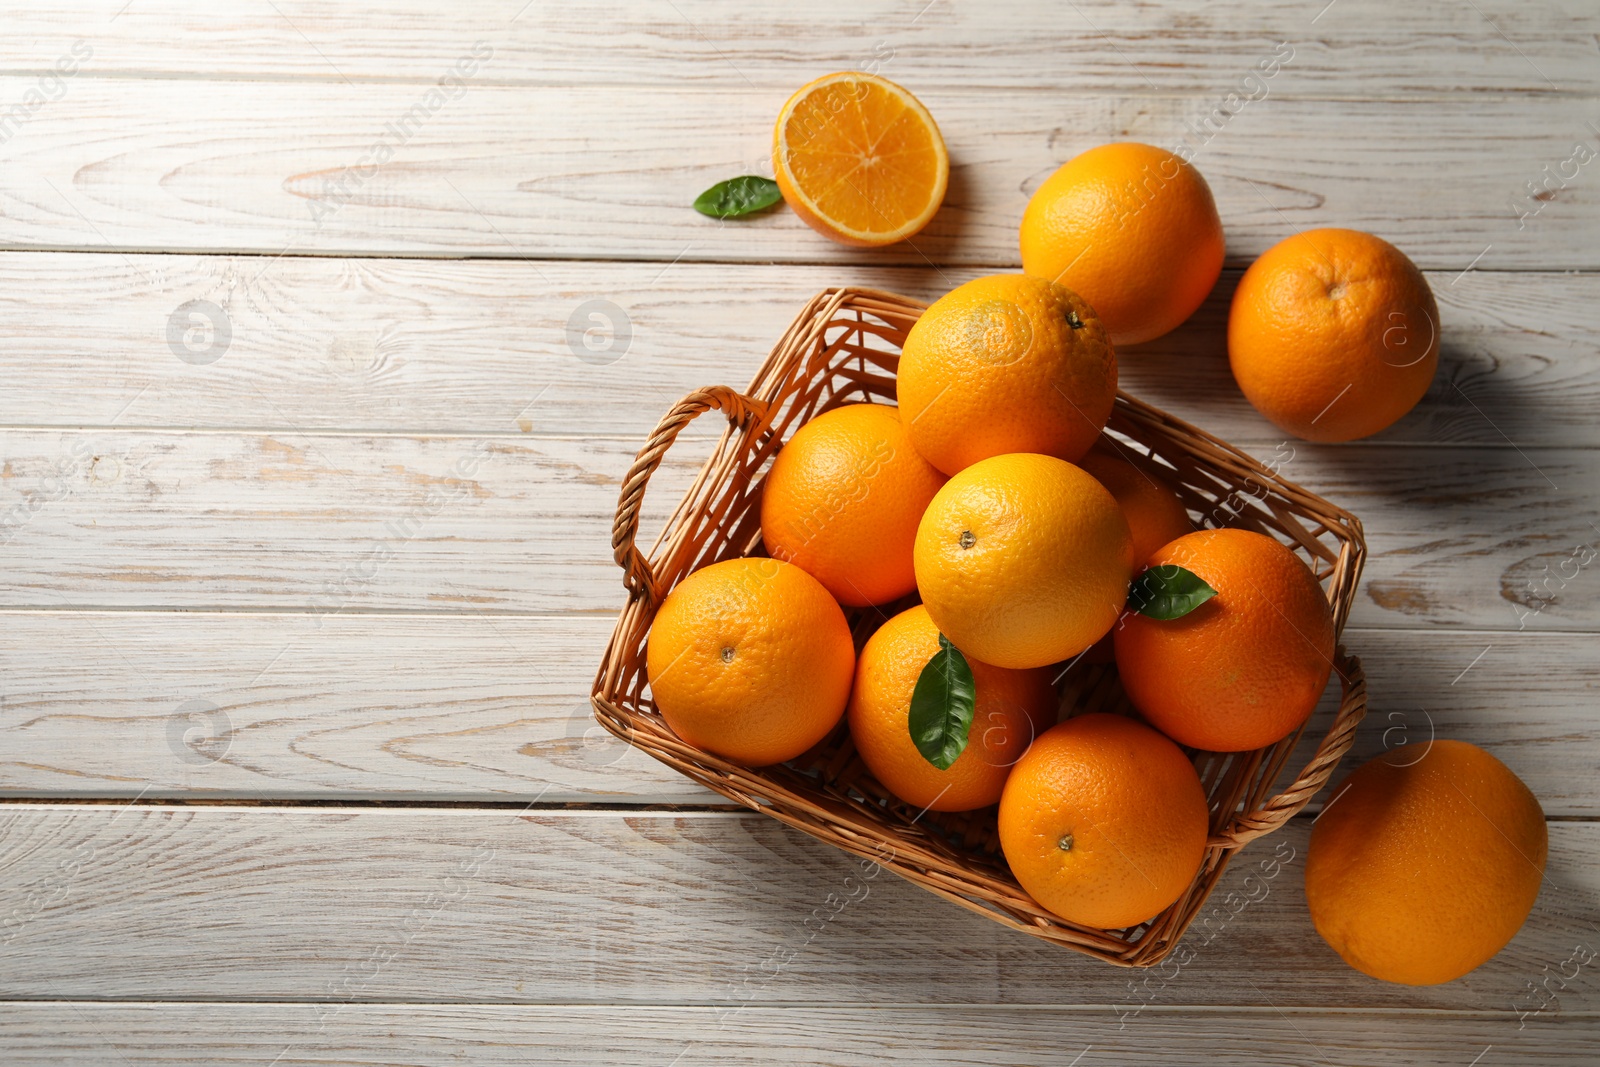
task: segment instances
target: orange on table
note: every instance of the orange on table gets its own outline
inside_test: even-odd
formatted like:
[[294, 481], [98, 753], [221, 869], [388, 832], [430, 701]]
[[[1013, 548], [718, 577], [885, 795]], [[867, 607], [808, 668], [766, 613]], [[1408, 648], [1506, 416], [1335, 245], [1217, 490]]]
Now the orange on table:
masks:
[[772, 557], [796, 564], [819, 581], [842, 604], [861, 606], [883, 603], [911, 593], [915, 588], [912, 551], [918, 525], [925, 508], [946, 479], [911, 447], [895, 407], [863, 402], [830, 410], [805, 423], [779, 452], [764, 485], [760, 512], [763, 541]]
[[1477, 746], [1455, 740], [1435, 740], [1392, 749], [1354, 771], [1331, 793], [1312, 830], [1305, 874], [1306, 899], [1317, 931], [1352, 967], [1378, 979], [1412, 985], [1438, 984], [1463, 976], [1493, 956], [1512, 939], [1531, 911], [1539, 891], [1547, 855], [1547, 829], [1541, 806], [1523, 782], [1503, 763]]
[[1081, 295], [1098, 312], [1116, 346], [1135, 344], [1157, 338], [1179, 326], [1200, 306], [1220, 276], [1225, 247], [1222, 225], [1209, 187], [1196, 168], [1170, 152], [1146, 144], [1123, 142], [1091, 148], [1061, 166], [1033, 194], [1024, 212], [1020, 230], [1021, 255], [1025, 272], [1058, 282]]
[[1209, 825], [1208, 801], [1196, 770], [1175, 744], [1152, 729], [1126, 717], [1097, 713], [1070, 718], [1037, 738], [1008, 778], [999, 807], [998, 826], [1003, 853], [1018, 882], [1039, 904], [1068, 921], [1103, 929], [1121, 929], [1149, 920], [1177, 900], [1192, 883], [1203, 860]]
[[903, 240], [919, 232], [935, 215], [947, 190], [949, 165], [946, 149], [936, 123], [923, 105], [906, 89], [884, 78], [862, 72], [839, 72], [815, 79], [800, 88], [783, 105], [774, 130], [773, 163], [778, 188], [793, 211], [812, 228], [834, 240], [851, 246], [874, 247]]
[[794, 565], [765, 558], [739, 558], [709, 565], [685, 577], [661, 603], [648, 638], [646, 664], [654, 704], [673, 731], [687, 743], [739, 763], [761, 766], [793, 759], [823, 739], [841, 719], [848, 700], [855, 660], [852, 638], [842, 610], [821, 584]]
[[1097, 448], [1083, 457], [1079, 465], [1096, 479], [1113, 495], [1127, 520], [1133, 540], [1133, 551], [1136, 564], [1142, 564], [1154, 552], [1171, 541], [1195, 530], [1184, 505], [1173, 489], [1142, 468]]
[[1115, 632], [1114, 644], [1120, 679], [1131, 702], [1150, 723], [1182, 745], [1219, 752], [1251, 750], [1275, 743], [1302, 725], [1314, 709], [1330, 676], [1336, 637], [1330, 607], [1312, 571], [1285, 546], [1265, 535], [1236, 528], [1191, 532], [1163, 547], [1145, 561], [1149, 566], [1180, 565], [1216, 589], [1216, 595], [1179, 619], [1159, 620], [1129, 611]]
[[1117, 384], [1116, 357], [1096, 314], [1078, 295], [1046, 281], [1019, 274], [999, 274], [969, 281], [937, 300], [908, 332], [896, 374], [898, 399], [913, 445], [936, 467], [950, 475], [982, 459], [1007, 453], [1036, 452], [1075, 462], [1093, 445], [1111, 412]]
[[1285, 431], [1316, 442], [1342, 442], [1375, 434], [1407, 414], [1425, 394], [1437, 370], [1439, 342], [1437, 306], [1425, 277], [1399, 249], [1374, 235], [1347, 229], [1316, 229], [1285, 239], [1258, 258], [1243, 275], [1233, 298], [1228, 325], [1228, 349], [1233, 374], [1245, 396], [1260, 413]]
[[951, 766], [943, 771], [924, 759], [910, 735], [909, 721], [911, 700], [921, 671], [940, 648], [938, 631], [921, 604], [890, 618], [868, 640], [859, 657], [847, 718], [856, 749], [875, 778], [901, 800], [920, 809], [948, 812], [970, 810], [997, 803], [1012, 767], [1035, 738], [1055, 723], [1058, 702], [1048, 669], [1007, 670], [967, 657], [975, 682], [976, 704], [967, 746]]
[[1020, 452], [983, 459], [953, 476], [932, 500], [919, 525], [914, 554], [917, 585], [932, 620], [957, 649], [984, 662], [1013, 669], [1040, 667], [1074, 656], [1106, 634], [1122, 611], [1133, 566], [1131, 534], [1116, 500], [1100, 483], [1075, 465], [1050, 456]]

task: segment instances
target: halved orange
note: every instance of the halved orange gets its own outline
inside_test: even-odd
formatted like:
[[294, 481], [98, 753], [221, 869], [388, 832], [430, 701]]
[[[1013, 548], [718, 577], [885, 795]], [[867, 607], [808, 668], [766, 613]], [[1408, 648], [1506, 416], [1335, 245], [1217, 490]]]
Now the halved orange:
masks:
[[813, 80], [795, 92], [783, 106], [775, 126], [773, 160], [777, 183], [790, 208], [815, 230], [836, 241], [859, 248], [888, 245], [914, 235], [930, 221], [939, 208], [948, 186], [949, 161], [939, 129], [925, 107], [906, 89], [877, 75], [842, 71]]

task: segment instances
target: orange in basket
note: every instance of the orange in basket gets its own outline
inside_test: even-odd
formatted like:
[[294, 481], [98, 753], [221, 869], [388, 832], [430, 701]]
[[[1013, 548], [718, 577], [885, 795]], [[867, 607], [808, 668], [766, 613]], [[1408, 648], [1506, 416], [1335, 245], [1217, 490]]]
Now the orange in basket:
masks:
[[1208, 819], [1206, 796], [1195, 771], [1176, 744], [1150, 727], [1126, 717], [1101, 713], [1077, 716], [1050, 729], [1027, 750], [1007, 782], [998, 812], [1000, 836], [1012, 868], [1023, 885], [1056, 914], [1101, 927], [1122, 927], [1140, 923], [1161, 912], [1189, 887], [1204, 856]]
[[922, 605], [916, 605], [884, 622], [864, 646], [857, 667], [847, 716], [853, 745], [879, 781], [905, 802], [937, 811], [965, 811], [997, 803], [1012, 769], [1037, 736], [1055, 724], [1057, 706], [1049, 669], [1009, 670], [966, 657], [974, 676], [975, 708], [968, 743], [953, 764], [942, 770], [930, 763], [916, 747], [909, 728], [910, 709], [917, 681], [929, 659], [939, 650], [939, 631]]
[[1133, 612], [1114, 633], [1115, 655], [1121, 677], [1134, 703], [1147, 720], [1178, 743], [1220, 751], [1256, 749], [1294, 731], [1313, 713], [1332, 671], [1335, 636], [1330, 611], [1312, 572], [1279, 542], [1244, 530], [1198, 530], [1166, 544], [1147, 559], [1150, 566], [1183, 566], [1217, 591], [1217, 596], [1177, 620], [1158, 621]]

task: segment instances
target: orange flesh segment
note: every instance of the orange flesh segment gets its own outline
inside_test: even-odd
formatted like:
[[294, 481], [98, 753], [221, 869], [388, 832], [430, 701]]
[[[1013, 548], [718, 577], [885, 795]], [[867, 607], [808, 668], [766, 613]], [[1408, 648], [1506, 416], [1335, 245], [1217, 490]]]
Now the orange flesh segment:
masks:
[[943, 197], [949, 168], [939, 131], [920, 104], [887, 82], [858, 75], [819, 80], [787, 108], [779, 127], [779, 153], [796, 189], [814, 213], [852, 237], [875, 238], [909, 236], [927, 222]]

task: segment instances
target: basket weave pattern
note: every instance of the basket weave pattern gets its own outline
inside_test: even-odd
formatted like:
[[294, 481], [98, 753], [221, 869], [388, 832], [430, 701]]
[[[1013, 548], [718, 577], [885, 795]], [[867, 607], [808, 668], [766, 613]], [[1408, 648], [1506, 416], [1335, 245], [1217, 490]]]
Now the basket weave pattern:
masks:
[[[1234, 754], [1190, 752], [1210, 800], [1211, 830], [1203, 865], [1185, 894], [1151, 921], [1124, 931], [1104, 931], [1068, 923], [1039, 907], [1017, 883], [1000, 855], [994, 809], [952, 814], [918, 812], [894, 798], [865, 770], [843, 725], [818, 746], [789, 764], [751, 770], [682, 743], [657, 714], [646, 692], [645, 644], [660, 599], [688, 573], [709, 563], [760, 552], [759, 482], [781, 444], [812, 415], [842, 404], [866, 401], [894, 402], [898, 349], [926, 305], [891, 293], [836, 287], [814, 297], [784, 335], [744, 394], [720, 385], [694, 391], [672, 408], [649, 437], [623, 482], [612, 542], [628, 595], [591, 694], [598, 721], [612, 733], [722, 795], [893, 871], [932, 892], [1016, 929], [1121, 965], [1152, 966], [1172, 951], [1237, 848], [1284, 825], [1328, 781], [1366, 710], [1365, 684], [1359, 661], [1340, 646], [1334, 663], [1343, 692], [1333, 723], [1304, 768], [1283, 789], [1273, 792], [1300, 732], [1266, 749]], [[1107, 427], [1124, 458], [1155, 472], [1177, 491], [1200, 525], [1241, 527], [1277, 537], [1311, 565], [1332, 604], [1336, 631], [1343, 633], [1366, 551], [1358, 519], [1275, 474], [1233, 446], [1121, 393]], [[648, 554], [637, 543], [640, 509], [647, 483], [684, 426], [713, 407], [725, 414], [727, 427]], [[1067, 670], [1061, 686], [1063, 715], [1105, 711], [1133, 714], [1112, 667], [1077, 664]], [[879, 623], [916, 599], [878, 609], [847, 610], [859, 646]]]

